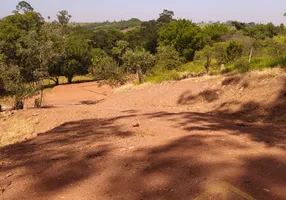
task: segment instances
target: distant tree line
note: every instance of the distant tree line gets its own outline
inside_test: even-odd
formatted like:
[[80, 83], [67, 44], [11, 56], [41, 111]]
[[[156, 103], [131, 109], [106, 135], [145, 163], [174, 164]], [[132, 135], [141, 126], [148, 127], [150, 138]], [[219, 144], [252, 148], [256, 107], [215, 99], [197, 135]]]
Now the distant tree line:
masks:
[[114, 22], [107, 21], [103, 22], [85, 23], [78, 23], [74, 22], [73, 25], [74, 25], [90, 29], [91, 30], [93, 30], [101, 28], [110, 28], [122, 30], [125, 30], [130, 28], [139, 27], [141, 26], [141, 20], [140, 20], [136, 18], [133, 18], [129, 20], [113, 21]]

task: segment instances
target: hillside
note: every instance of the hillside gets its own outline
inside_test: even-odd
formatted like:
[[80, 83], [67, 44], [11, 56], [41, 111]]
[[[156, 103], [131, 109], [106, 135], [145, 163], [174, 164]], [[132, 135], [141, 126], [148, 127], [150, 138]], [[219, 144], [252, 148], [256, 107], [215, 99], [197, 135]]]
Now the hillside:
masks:
[[141, 26], [141, 20], [140, 20], [136, 18], [133, 18], [128, 20], [114, 21], [113, 22], [107, 21], [103, 22], [85, 23], [78, 23], [74, 22], [69, 25], [76, 26], [78, 26], [83, 27], [88, 29], [93, 30], [101, 28], [111, 28], [115, 29], [124, 30], [132, 28], [139, 27]]
[[45, 97], [45, 109], [27, 109], [22, 111], [1, 113], [0, 122], [1, 145], [14, 144], [0, 149], [1, 170], [0, 175], [1, 199], [154, 199], [220, 199], [223, 194], [229, 199], [285, 199], [286, 156], [286, 125], [286, 76], [285, 71], [275, 69], [259, 72], [250, 72], [243, 75], [207, 76], [163, 83], [154, 85], [147, 84], [138, 86], [129, 85], [113, 89], [109, 86], [96, 83], [88, 83], [58, 86], [49, 91]]

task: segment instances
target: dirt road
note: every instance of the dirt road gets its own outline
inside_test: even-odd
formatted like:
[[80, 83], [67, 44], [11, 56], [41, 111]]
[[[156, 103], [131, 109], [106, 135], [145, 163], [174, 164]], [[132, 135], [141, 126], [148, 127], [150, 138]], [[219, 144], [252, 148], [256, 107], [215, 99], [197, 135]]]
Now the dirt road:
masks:
[[0, 149], [0, 200], [39, 199], [97, 200], [122, 199], [134, 200], [145, 199], [226, 199], [237, 200], [244, 199], [275, 200], [286, 199], [286, 119], [285, 115], [286, 101], [286, 75], [279, 73], [271, 76], [264, 74], [228, 77], [197, 78], [183, 81], [136, 87], [127, 86], [114, 90], [107, 86], [100, 87], [95, 83], [61, 86], [50, 91], [45, 98], [47, 107], [43, 109], [29, 109], [0, 117], [2, 132], [2, 142], [9, 143], [20, 142]]

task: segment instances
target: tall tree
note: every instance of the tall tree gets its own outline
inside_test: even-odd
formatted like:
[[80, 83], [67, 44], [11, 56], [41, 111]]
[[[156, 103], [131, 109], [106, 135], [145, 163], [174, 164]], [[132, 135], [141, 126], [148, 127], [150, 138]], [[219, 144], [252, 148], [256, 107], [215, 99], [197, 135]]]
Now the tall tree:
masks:
[[138, 48], [143, 47], [143, 41], [140, 29], [138, 28], [131, 30], [125, 33], [125, 35], [124, 40], [125, 40], [129, 43], [130, 47], [130, 48], [134, 49]]
[[17, 13], [21, 13], [19, 12], [25, 13], [30, 12], [34, 12], [34, 8], [28, 3], [25, 1], [21, 1], [21, 3], [20, 1], [16, 7], [16, 10], [12, 12]]
[[128, 49], [129, 48], [129, 44], [128, 42], [123, 40], [120, 40], [116, 42], [116, 46], [112, 48], [112, 53], [114, 57], [115, 60], [117, 61], [118, 65], [119, 66], [123, 64], [123, 56]]
[[202, 30], [210, 37], [213, 42], [221, 42], [222, 40], [222, 36], [223, 36], [229, 33], [230, 32], [230, 28], [227, 25], [219, 23], [213, 23], [215, 24], [208, 25]]
[[72, 16], [67, 12], [69, 11], [63, 10], [61, 11], [59, 11], [57, 15], [58, 22], [62, 25], [61, 26], [62, 36], [65, 37], [63, 36], [69, 32], [69, 27], [67, 25], [69, 22]]
[[[21, 68], [25, 63], [25, 57], [22, 58], [21, 51], [25, 46], [24, 42], [21, 38], [33, 31], [39, 33], [40, 29], [43, 24], [43, 19], [38, 13], [34, 12], [27, 12], [22, 14], [18, 13], [6, 17], [0, 21], [0, 51], [7, 59], [4, 61], [8, 64], [13, 64], [17, 65]], [[27, 67], [23, 67], [23, 69]]]
[[193, 60], [194, 55], [196, 51], [201, 49], [207, 44], [210, 42], [210, 37], [208, 36], [204, 33], [203, 32], [200, 27], [188, 20], [184, 19], [183, 20], [179, 20], [173, 21], [168, 24], [165, 25], [158, 30], [159, 40], [159, 45], [164, 46], [172, 46], [181, 54], [179, 55], [184, 55], [185, 59], [189, 61]]
[[62, 74], [67, 78], [69, 83], [72, 83], [72, 80], [75, 75], [80, 75], [88, 73], [88, 69], [91, 64], [91, 36], [89, 30], [84, 30], [80, 29], [74, 31], [70, 34], [68, 36], [65, 42], [64, 46], [66, 53], [66, 55], [62, 69]]
[[111, 56], [112, 56], [112, 49], [116, 44], [117, 41], [125, 39], [124, 38], [124, 33], [116, 29], [100, 29], [95, 31], [91, 39], [92, 40], [92, 44], [94, 48], [98, 48], [102, 49], [108, 54]]
[[206, 72], [208, 75], [211, 66], [211, 62], [215, 52], [214, 53], [214, 49], [212, 48], [208, 45], [206, 46], [200, 51], [196, 52], [196, 59], [200, 59], [205, 60], [204, 67], [205, 65]]
[[59, 11], [57, 15], [58, 20], [61, 25], [66, 26], [69, 22], [72, 16], [67, 12], [69, 11], [63, 10], [61, 11]]
[[164, 8], [163, 13], [160, 14], [158, 20], [157, 18], [157, 23], [158, 27], [162, 27], [164, 25], [169, 23], [173, 20], [174, 12], [170, 10], [165, 9]]
[[153, 54], [157, 53], [156, 52], [157, 46], [157, 40], [158, 36], [157, 34], [158, 28], [157, 24], [155, 20], [150, 20], [152, 21], [142, 22], [142, 23], [140, 31], [142, 36], [143, 44], [144, 48], [148, 51], [149, 51]]

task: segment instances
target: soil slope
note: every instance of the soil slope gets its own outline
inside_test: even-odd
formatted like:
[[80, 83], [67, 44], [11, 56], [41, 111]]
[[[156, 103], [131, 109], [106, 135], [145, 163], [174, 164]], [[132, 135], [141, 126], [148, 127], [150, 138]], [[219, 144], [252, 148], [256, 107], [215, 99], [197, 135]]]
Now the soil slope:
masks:
[[235, 200], [245, 199], [278, 200], [286, 199], [286, 76], [284, 71], [272, 71], [220, 77], [204, 77], [164, 83], [155, 85], [127, 86], [115, 89], [105, 85], [101, 86], [97, 83], [87, 83], [55, 87], [45, 95], [45, 108], [2, 113], [0, 119], [0, 137], [1, 141], [0, 156], [0, 200], [35, 199], [46, 200], [61, 199], [76, 200], [80, 199], [89, 200], [128, 199], [132, 200], [147, 199], [228, 199]]

